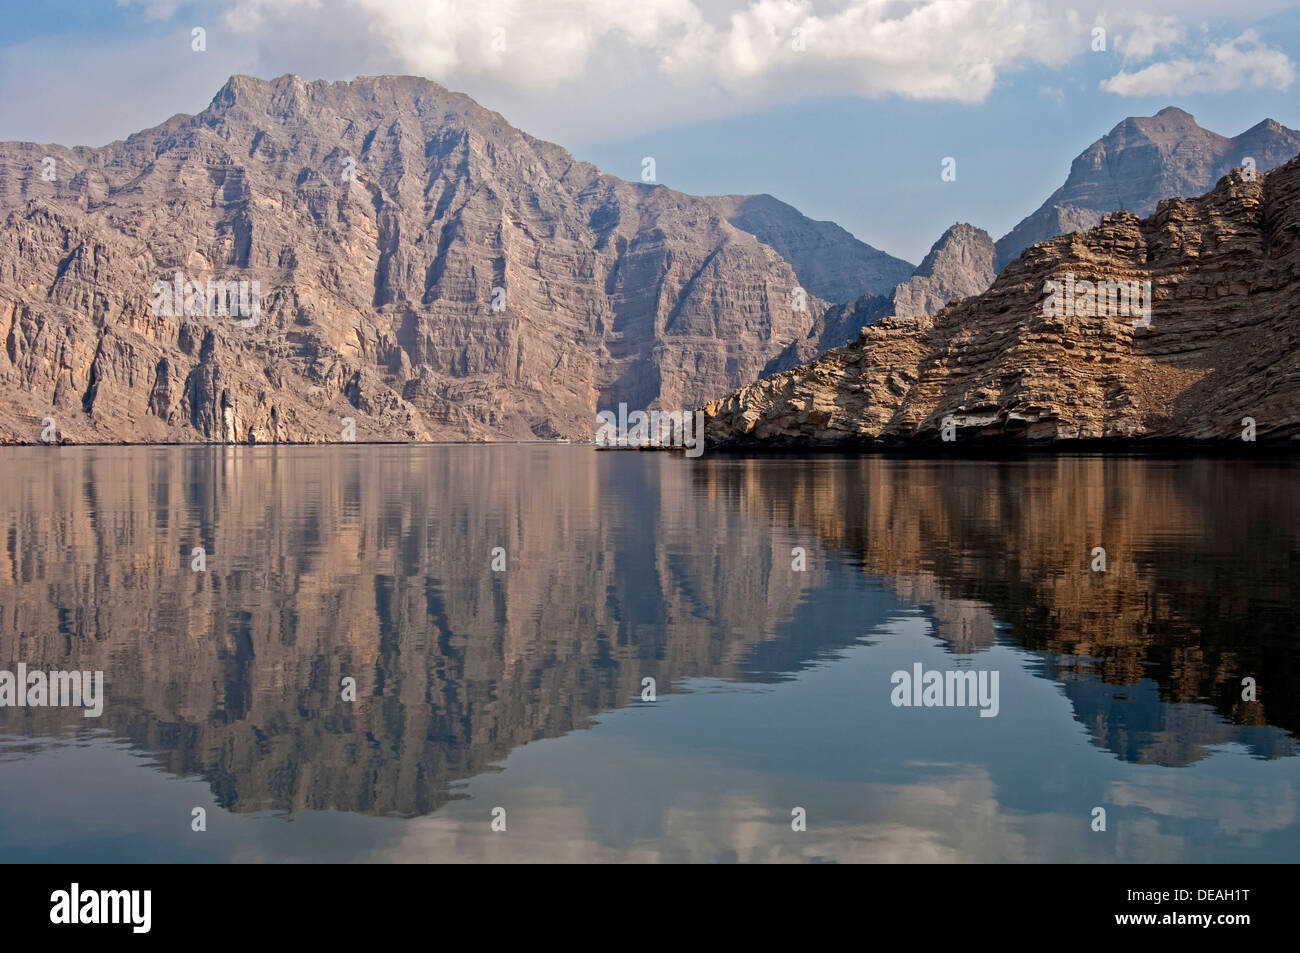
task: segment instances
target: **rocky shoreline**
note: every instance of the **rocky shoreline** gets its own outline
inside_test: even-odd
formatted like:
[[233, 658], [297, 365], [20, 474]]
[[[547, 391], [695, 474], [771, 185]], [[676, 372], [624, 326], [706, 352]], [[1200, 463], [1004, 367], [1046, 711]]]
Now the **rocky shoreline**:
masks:
[[[1238, 168], [1199, 198], [1165, 200], [1146, 220], [1125, 212], [1105, 217], [1097, 227], [1036, 244], [1007, 266], [987, 292], [950, 305], [932, 318], [890, 318], [863, 328], [856, 341], [827, 352], [816, 361], [761, 380], [704, 406], [706, 446], [815, 448], [901, 445], [1096, 447], [1300, 446], [1300, 331], [1295, 294], [1300, 284], [1300, 158], [1264, 175]], [[1115, 296], [1101, 291], [1126, 283], [1150, 283], [1149, 313], [1138, 317], [1113, 313]], [[1049, 299], [1065, 278], [1079, 292], [1065, 314], [1057, 314]]]

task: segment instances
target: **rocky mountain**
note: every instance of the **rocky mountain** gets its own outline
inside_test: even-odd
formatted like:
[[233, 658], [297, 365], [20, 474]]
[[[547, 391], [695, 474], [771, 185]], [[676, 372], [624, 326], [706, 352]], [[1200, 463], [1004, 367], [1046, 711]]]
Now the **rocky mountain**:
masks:
[[[894, 286], [854, 298], [842, 294], [852, 282], [815, 291], [828, 301], [844, 301], [827, 309], [802, 339], [794, 342], [764, 368], [766, 374], [788, 370], [854, 338], [860, 328], [888, 316], [907, 317], [936, 314], [945, 304], [987, 290], [999, 270], [1031, 244], [1097, 225], [1105, 214], [1122, 210], [1149, 216], [1161, 199], [1202, 193], [1249, 155], [1258, 171], [1268, 171], [1300, 153], [1300, 133], [1269, 119], [1232, 139], [1201, 128], [1190, 114], [1171, 106], [1152, 117], [1128, 117], [1074, 160], [1068, 180], [1041, 207], [995, 244], [984, 230], [959, 222], [941, 236], [920, 266]], [[747, 229], [759, 235], [763, 232], [751, 220]], [[797, 259], [770, 240], [792, 262]]]
[[996, 277], [994, 242], [986, 231], [966, 223], [957, 223], [950, 227], [932, 247], [926, 257], [907, 280], [896, 286], [886, 300], [872, 310], [879, 318], [889, 315], [910, 316], [935, 314], [951, 302], [984, 292]]
[[933, 315], [949, 303], [985, 291], [996, 276], [994, 242], [984, 230], [965, 223], [957, 223], [950, 227], [932, 247], [922, 263], [905, 279], [898, 283], [886, 294], [868, 295], [825, 310], [804, 338], [791, 344], [764, 369], [767, 374], [789, 369], [813, 359], [828, 350], [852, 340], [863, 326], [889, 316]]
[[[99, 149], [0, 143], [0, 317], [6, 340], [0, 359], [0, 442], [33, 442], [54, 434], [66, 441], [338, 441], [351, 418], [357, 440], [399, 440], [591, 437], [595, 410], [612, 406], [688, 408], [752, 381], [790, 342], [804, 337], [827, 303], [820, 296], [884, 287], [904, 264], [765, 196], [704, 199], [603, 174], [555, 145], [532, 138], [466, 97], [412, 77], [367, 77], [343, 84], [235, 76], [199, 115], [179, 117]], [[247, 311], [232, 316], [225, 302], [242, 283]]]
[[1074, 159], [1066, 182], [1035, 211], [997, 242], [997, 266], [1000, 270], [1030, 244], [1097, 225], [1105, 214], [1125, 210], [1144, 217], [1153, 213], [1161, 199], [1199, 194], [1211, 189], [1216, 181], [1251, 157], [1259, 171], [1269, 171], [1300, 153], [1300, 133], [1267, 119], [1232, 139], [1200, 127], [1193, 116], [1171, 105], [1151, 117], [1129, 117]]
[[812, 221], [791, 206], [768, 195], [747, 196], [729, 195], [706, 199], [730, 224], [752, 235], [778, 252], [794, 269], [806, 290], [828, 302], [852, 301], [865, 293], [875, 296], [886, 295], [901, 281], [913, 274], [913, 265], [864, 244], [835, 223]]
[[708, 445], [795, 446], [861, 444], [971, 443], [1038, 444], [1077, 441], [1191, 442], [1221, 441], [1247, 447], [1242, 438], [1291, 445], [1300, 435], [1300, 325], [1295, 304], [1300, 278], [1300, 169], [1299, 157], [1267, 175], [1234, 170], [1201, 198], [1164, 200], [1147, 219], [1124, 211], [1103, 218], [1097, 227], [1036, 244], [1003, 270], [988, 291], [948, 307], [933, 317], [889, 318], [861, 330], [859, 338], [809, 364], [760, 381], [705, 407]]

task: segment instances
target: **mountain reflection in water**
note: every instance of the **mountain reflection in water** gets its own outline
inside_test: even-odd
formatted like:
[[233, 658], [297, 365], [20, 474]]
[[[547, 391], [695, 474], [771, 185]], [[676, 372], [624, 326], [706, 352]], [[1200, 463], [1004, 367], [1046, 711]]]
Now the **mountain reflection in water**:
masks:
[[[1295, 462], [1086, 456], [969, 460], [877, 456], [703, 457], [525, 446], [21, 448], [0, 455], [0, 668], [103, 670], [106, 699], [102, 718], [57, 708], [0, 708], [0, 852], [9, 859], [782, 860], [1280, 860], [1297, 856], [1297, 601], [1300, 525]], [[892, 707], [889, 674], [919, 662], [929, 669], [1000, 670], [1001, 712]], [[190, 808], [207, 804], [209, 830], [190, 831]], [[1090, 831], [1090, 810], [1107, 807], [1109, 831]], [[508, 808], [508, 831], [489, 830], [495, 805]], [[808, 831], [790, 830], [793, 807], [807, 808]], [[339, 697], [342, 678], [356, 679], [356, 702]], [[1106, 548], [1107, 571], [1090, 570], [1096, 546]], [[206, 571], [191, 571], [193, 548], [205, 549]], [[794, 548], [807, 551], [807, 571], [792, 571]], [[1257, 682], [1257, 701], [1241, 700], [1245, 677]], [[506, 571], [491, 570], [494, 547], [506, 551]], [[642, 702], [644, 679], [654, 678], [657, 700]]]

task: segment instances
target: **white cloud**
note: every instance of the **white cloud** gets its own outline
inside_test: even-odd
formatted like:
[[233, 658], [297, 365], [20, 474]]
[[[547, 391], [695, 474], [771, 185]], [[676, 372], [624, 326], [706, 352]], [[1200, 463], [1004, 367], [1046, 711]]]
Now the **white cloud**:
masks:
[[1251, 89], [1287, 89], [1294, 80], [1295, 66], [1287, 55], [1264, 44], [1254, 30], [1247, 30], [1235, 39], [1209, 43], [1203, 56], [1196, 58], [1177, 58], [1152, 64], [1134, 72], [1123, 70], [1100, 84], [1103, 90], [1125, 96], [1230, 92]]
[[505, 0], [238, 0], [224, 18], [234, 31], [266, 37], [294, 25], [325, 33], [328, 42], [341, 40], [337, 26], [361, 24], [394, 61], [393, 73], [400, 67], [433, 78], [490, 74], [504, 75], [517, 86], [552, 88], [583, 73], [602, 44], [619, 41], [661, 57], [705, 25], [693, 0], [532, 0], [526, 3]]
[[[238, 0], [226, 15], [227, 25], [238, 31], [270, 38], [297, 24], [327, 31], [331, 24], [362, 24], [400, 68], [445, 81], [486, 74], [518, 87], [550, 90], [601, 67], [602, 51], [614, 46], [623, 57], [615, 65], [633, 77], [653, 73], [671, 87], [713, 86], [739, 98], [784, 93], [804, 96], [842, 92], [975, 102], [987, 96], [1001, 71], [1028, 63], [1057, 63], [1081, 52], [1082, 27], [1076, 14], [1045, 0], [917, 0], [913, 2], [776, 0], [534, 0], [526, 4], [503, 0]], [[496, 28], [504, 30], [505, 50], [493, 48]], [[796, 49], [795, 31], [802, 31], [803, 50]], [[618, 74], [599, 78], [618, 83]]]
[[[1030, 63], [1054, 63], [1080, 52], [1078, 18], [1046, 16], [1046, 7], [1032, 0], [928, 0], [907, 5], [854, 0], [827, 14], [818, 14], [809, 0], [754, 0], [732, 14], [724, 29], [701, 32], [675, 64], [696, 80], [716, 82], [737, 96], [769, 95], [786, 91], [809, 95], [852, 93], [871, 96], [896, 95], [909, 98], [977, 102], [989, 95], [1001, 71]], [[802, 30], [805, 50], [795, 51], [793, 44], [795, 30]]]
[[153, 20], [168, 20], [174, 15], [178, 8], [180, 0], [116, 0], [117, 6], [125, 8], [141, 8], [144, 12], [146, 17]]
[[[178, 110], [201, 110], [225, 76], [241, 71], [269, 79], [290, 71], [309, 79], [345, 80], [361, 74], [406, 73], [424, 76], [470, 95], [533, 134], [574, 145], [679, 124], [841, 96], [978, 104], [1023, 67], [1065, 71], [1091, 52], [1092, 24], [1104, 24], [1125, 67], [1105, 88], [1131, 95], [1152, 85], [1226, 83], [1280, 86], [1290, 82], [1291, 64], [1285, 55], [1261, 46], [1228, 44], [1214, 56], [1137, 67], [1182, 40], [1182, 25], [1223, 12], [1225, 0], [1129, 0], [1120, 11], [1111, 0], [187, 0], [117, 0], [147, 27], [122, 38], [52, 36], [0, 49], [0, 76], [8, 80], [0, 120], [10, 119], [6, 134], [83, 141], [130, 133]], [[194, 24], [207, 27], [207, 51], [193, 55], [186, 37]], [[1249, 16], [1264, 16], [1295, 0], [1251, 0]], [[64, 64], [88, 58], [104, 66], [72, 72]], [[56, 111], [43, 91], [55, 87], [67, 92]], [[147, 25], [154, 16], [166, 19], [166, 38]]]
[[1161, 48], [1179, 42], [1183, 37], [1183, 30], [1179, 20], [1171, 15], [1160, 16], [1137, 12], [1130, 15], [1130, 23], [1125, 34], [1118, 35], [1116, 39], [1117, 46], [1127, 59], [1139, 59], [1148, 58]]

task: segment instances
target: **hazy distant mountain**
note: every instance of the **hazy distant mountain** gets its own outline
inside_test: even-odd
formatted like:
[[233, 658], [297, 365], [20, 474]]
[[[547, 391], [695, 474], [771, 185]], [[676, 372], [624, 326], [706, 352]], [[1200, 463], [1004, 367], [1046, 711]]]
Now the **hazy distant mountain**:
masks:
[[986, 292], [949, 306], [934, 317], [890, 318], [864, 328], [858, 339], [804, 366], [765, 379], [705, 407], [708, 446], [801, 446], [979, 444], [1020, 445], [1102, 440], [1191, 444], [1212, 441], [1240, 447], [1249, 440], [1289, 447], [1300, 439], [1300, 365], [1296, 297], [1300, 290], [1300, 157], [1273, 171], [1247, 177], [1241, 169], [1225, 176], [1209, 194], [1165, 201], [1145, 220], [1125, 211], [1106, 216], [1097, 227], [1037, 244], [1005, 268]]
[[1097, 225], [1104, 214], [1124, 209], [1142, 217], [1153, 213], [1159, 200], [1177, 196], [1193, 196], [1209, 191], [1224, 174], [1250, 157], [1261, 172], [1269, 170], [1300, 154], [1300, 133], [1267, 119], [1232, 139], [1200, 127], [1189, 113], [1170, 105], [1152, 117], [1129, 117], [1074, 159], [1066, 182], [1041, 207], [995, 243], [999, 270], [1030, 244]]
[[950, 227], [932, 247], [926, 257], [909, 278], [894, 288], [888, 297], [868, 311], [876, 318], [888, 315], [907, 316], [934, 314], [953, 301], [984, 292], [996, 277], [994, 242], [986, 231], [966, 223], [957, 223]]
[[768, 374], [792, 368], [855, 338], [862, 327], [891, 315], [910, 316], [935, 314], [949, 303], [985, 291], [996, 277], [994, 242], [984, 230], [965, 223], [957, 223], [950, 227], [933, 246], [921, 264], [904, 280], [895, 285], [886, 295], [868, 295], [827, 309], [804, 338], [791, 344], [764, 369]]
[[[48, 416], [70, 441], [267, 441], [340, 439], [343, 418], [354, 419], [357, 440], [591, 437], [595, 410], [618, 406], [688, 408], [754, 380], [769, 360], [805, 334], [827, 305], [819, 296], [881, 287], [906, 265], [769, 197], [704, 199], [603, 174], [558, 146], [530, 137], [464, 96], [412, 77], [367, 77], [344, 84], [235, 76], [206, 108], [98, 149], [0, 143], [0, 308], [9, 330], [0, 362], [0, 441], [36, 441]], [[253, 328], [220, 315], [206, 281], [258, 281], [261, 312]], [[204, 287], [170, 314], [154, 315], [156, 284], [177, 275]]]
[[792, 265], [807, 290], [829, 302], [850, 301], [864, 294], [884, 295], [913, 272], [913, 265], [878, 250], [858, 240], [835, 223], [812, 221], [794, 208], [768, 195], [746, 196], [730, 195], [706, 199], [734, 226], [752, 234], [773, 248]]

